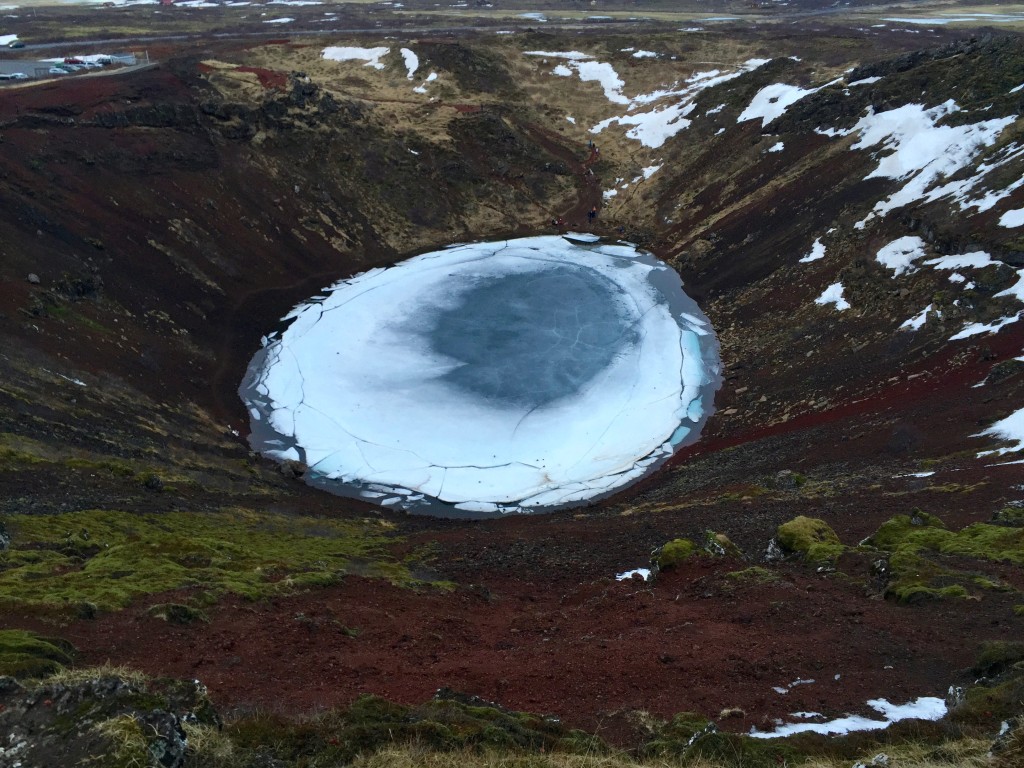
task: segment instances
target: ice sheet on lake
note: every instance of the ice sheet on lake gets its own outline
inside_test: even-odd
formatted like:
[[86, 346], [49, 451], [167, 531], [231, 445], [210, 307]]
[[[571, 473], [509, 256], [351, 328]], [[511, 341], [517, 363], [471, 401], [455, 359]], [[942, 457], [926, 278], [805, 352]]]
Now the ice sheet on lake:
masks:
[[288, 329], [270, 338], [254, 360], [239, 392], [263, 417], [252, 422], [254, 447], [274, 441], [276, 450], [294, 445], [316, 478], [406, 497], [423, 494], [469, 512], [498, 513], [565, 504], [601, 496], [638, 478], [669, 456], [676, 445], [693, 440], [711, 410], [713, 394], [720, 383], [716, 341], [698, 307], [683, 294], [676, 273], [629, 245], [574, 234], [455, 246], [344, 280], [287, 315]]

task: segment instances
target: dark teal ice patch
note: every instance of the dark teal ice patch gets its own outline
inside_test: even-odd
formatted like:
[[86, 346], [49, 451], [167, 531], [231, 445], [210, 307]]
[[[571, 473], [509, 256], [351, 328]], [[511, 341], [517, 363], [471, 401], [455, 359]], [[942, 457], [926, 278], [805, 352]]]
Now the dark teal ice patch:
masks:
[[622, 289], [593, 269], [557, 265], [544, 271], [502, 276], [485, 281], [461, 293], [455, 306], [444, 308], [427, 319], [426, 337], [433, 351], [461, 364], [441, 377], [444, 381], [474, 396], [518, 407], [536, 408], [578, 392], [611, 363], [617, 355], [639, 342], [632, 315], [625, 308]]

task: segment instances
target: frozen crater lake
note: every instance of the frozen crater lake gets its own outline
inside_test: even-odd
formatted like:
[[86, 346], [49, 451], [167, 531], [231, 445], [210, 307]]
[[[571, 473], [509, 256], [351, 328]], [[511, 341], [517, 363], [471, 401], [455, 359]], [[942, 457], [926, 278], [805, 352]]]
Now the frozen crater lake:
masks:
[[604, 497], [654, 470], [679, 446], [695, 440], [710, 412], [721, 380], [717, 341], [705, 316], [684, 292], [676, 272], [630, 244], [602, 242], [589, 235], [537, 237], [453, 246], [337, 282], [285, 316], [286, 329], [265, 338], [239, 389], [251, 415], [251, 445], [266, 456], [305, 462], [309, 482], [331, 491], [414, 512], [472, 517], [551, 510]]

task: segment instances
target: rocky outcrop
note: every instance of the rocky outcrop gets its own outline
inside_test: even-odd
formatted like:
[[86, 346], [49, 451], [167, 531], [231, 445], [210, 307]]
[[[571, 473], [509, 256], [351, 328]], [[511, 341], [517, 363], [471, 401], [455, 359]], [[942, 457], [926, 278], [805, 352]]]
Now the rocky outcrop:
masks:
[[195, 724], [218, 728], [221, 722], [206, 696], [205, 688], [197, 681], [144, 681], [138, 677], [99, 672], [91, 678], [85, 673], [76, 673], [65, 682], [60, 677], [32, 686], [26, 686], [9, 677], [0, 677], [0, 768], [46, 768], [59, 765], [78, 765], [83, 763], [148, 765], [157, 768], [180, 768], [185, 762], [188, 743], [185, 724]]

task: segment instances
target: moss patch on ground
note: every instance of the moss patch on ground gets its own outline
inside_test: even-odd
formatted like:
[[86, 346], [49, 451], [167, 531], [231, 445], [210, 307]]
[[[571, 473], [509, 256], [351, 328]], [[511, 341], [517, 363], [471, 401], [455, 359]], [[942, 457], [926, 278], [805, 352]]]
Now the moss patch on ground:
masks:
[[965, 570], [962, 565], [963, 558], [978, 561], [979, 565], [989, 562], [1024, 564], [1024, 529], [1004, 525], [981, 523], [970, 525], [959, 531], [949, 531], [939, 518], [915, 509], [910, 515], [900, 515], [886, 522], [864, 543], [888, 553], [886, 596], [903, 603], [914, 603], [929, 599], [969, 597], [969, 586], [988, 590], [1009, 591], [1009, 587], [980, 573]]
[[388, 548], [396, 543], [390, 524], [376, 520], [342, 520], [276, 516], [240, 509], [229, 509], [214, 513], [175, 512], [141, 515], [121, 511], [91, 510], [55, 515], [9, 515], [5, 521], [11, 540], [10, 548], [0, 553], [0, 605], [13, 609], [44, 611], [62, 610], [87, 615], [98, 610], [118, 610], [144, 595], [188, 588], [203, 596], [231, 593], [255, 600], [277, 594], [335, 583], [351, 572], [409, 585], [416, 583], [405, 564], [391, 555]]
[[0, 676], [6, 675], [17, 678], [28, 678], [41, 677], [59, 671], [65, 665], [71, 663], [73, 649], [66, 641], [40, 637], [33, 633], [21, 630], [0, 630]]

